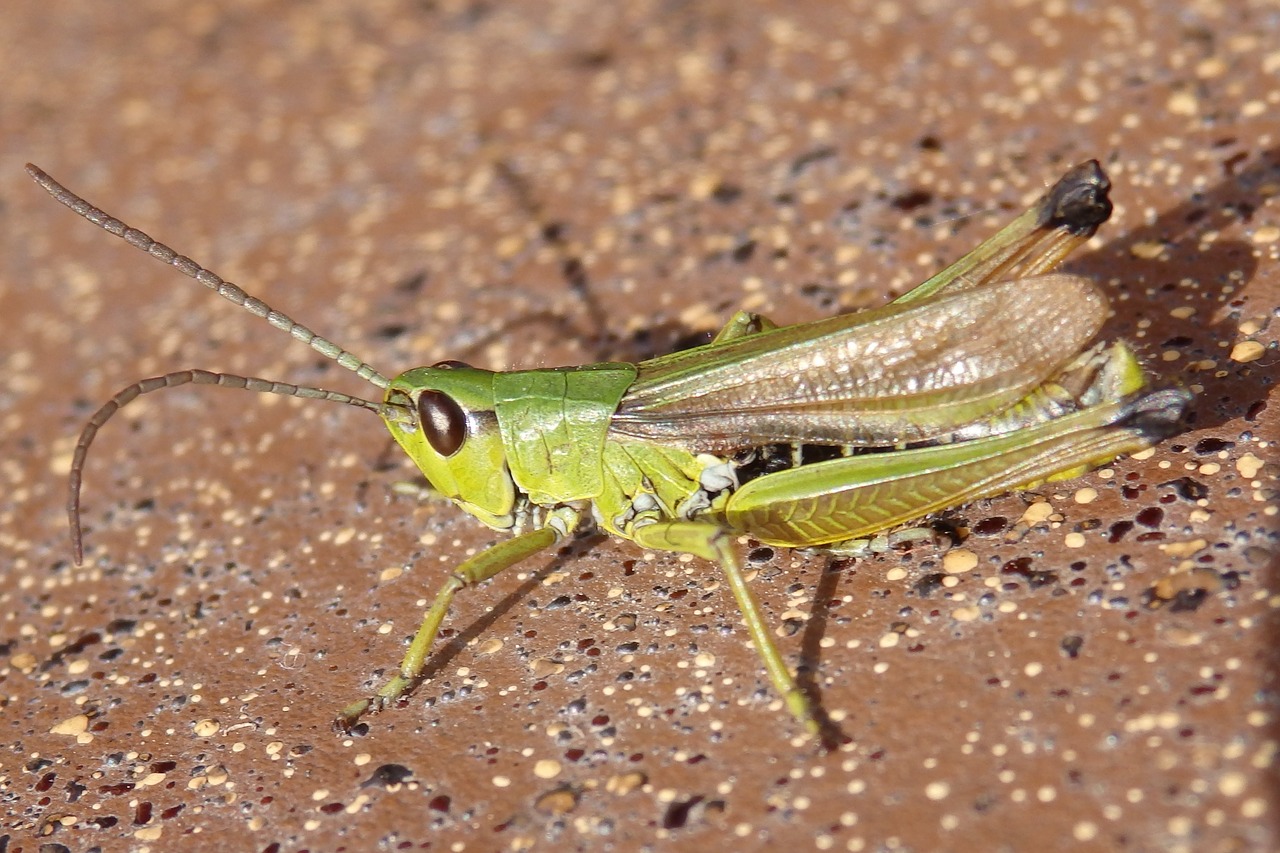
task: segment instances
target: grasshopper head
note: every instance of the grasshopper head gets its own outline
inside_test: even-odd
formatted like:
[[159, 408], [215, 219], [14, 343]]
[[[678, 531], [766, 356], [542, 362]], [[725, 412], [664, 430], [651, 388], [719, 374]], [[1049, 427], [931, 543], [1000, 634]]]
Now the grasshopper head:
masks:
[[353, 353], [319, 335], [187, 257], [128, 226], [74, 194], [36, 167], [28, 164], [27, 172], [56, 199], [74, 212], [156, 258], [166, 262], [222, 296], [386, 392], [382, 404], [322, 388], [297, 385], [248, 376], [197, 370], [178, 371], [130, 384], [104, 404], [85, 425], [75, 449], [68, 484], [68, 516], [76, 565], [82, 563], [83, 547], [79, 515], [80, 485], [87, 452], [97, 432], [116, 411], [141, 395], [186, 384], [210, 384], [256, 392], [338, 402], [378, 412], [397, 441], [411, 457], [434, 487], [480, 520], [500, 530], [512, 527], [517, 490], [508, 468], [496, 414], [492, 373], [452, 362], [406, 371], [392, 382]]
[[515, 486], [509, 471], [495, 410], [492, 373], [456, 362], [442, 362], [434, 366], [411, 369], [397, 376], [388, 386], [384, 402], [406, 408], [418, 415], [414, 424], [383, 417], [390, 432], [436, 490], [485, 523], [498, 528], [510, 527], [509, 517], [515, 505]]

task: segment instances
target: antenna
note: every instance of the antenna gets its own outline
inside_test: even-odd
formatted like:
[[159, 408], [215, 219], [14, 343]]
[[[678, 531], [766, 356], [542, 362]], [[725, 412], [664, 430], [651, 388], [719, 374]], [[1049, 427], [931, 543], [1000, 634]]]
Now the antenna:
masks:
[[55, 199], [82, 217], [154, 257], [170, 265], [214, 291], [224, 298], [263, 319], [383, 390], [389, 386], [389, 380], [353, 354], [315, 333], [236, 286], [144, 233], [111, 216], [65, 188], [42, 170], [32, 164], [26, 164], [26, 172]]
[[[332, 401], [373, 411], [388, 421], [408, 426], [416, 425], [414, 414], [408, 407], [386, 402], [377, 402], [318, 387], [301, 386], [253, 377], [194, 369], [174, 372], [136, 382], [119, 391], [92, 416], [83, 428], [76, 446], [69, 475], [67, 509], [75, 562], [78, 566], [83, 560], [83, 541], [79, 515], [79, 494], [88, 450], [100, 428], [121, 408], [143, 394], [187, 384], [211, 385], [279, 395]], [[80, 216], [194, 279], [228, 300], [261, 318], [380, 388], [387, 389], [390, 383], [386, 377], [345, 349], [322, 337], [190, 259], [106, 213], [64, 187], [36, 166], [27, 163], [26, 170], [51, 196]]]

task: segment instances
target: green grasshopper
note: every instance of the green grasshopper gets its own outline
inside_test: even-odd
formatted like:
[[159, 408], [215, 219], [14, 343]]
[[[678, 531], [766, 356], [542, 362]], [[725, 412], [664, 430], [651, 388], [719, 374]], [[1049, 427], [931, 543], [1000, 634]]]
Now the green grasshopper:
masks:
[[1181, 388], [1151, 389], [1132, 351], [1123, 342], [1089, 346], [1109, 313], [1107, 300], [1088, 279], [1051, 271], [1110, 216], [1109, 180], [1092, 160], [1070, 169], [1037, 203], [963, 258], [886, 306], [787, 327], [741, 311], [706, 345], [641, 362], [493, 373], [453, 361], [408, 370], [391, 380], [348, 352], [183, 256], [94, 207], [30, 164], [26, 169], [54, 198], [90, 221], [200, 282], [383, 390], [380, 403], [324, 389], [201, 370], [179, 371], [131, 384], [102, 406], [82, 429], [70, 472], [68, 511], [76, 563], [83, 561], [78, 497], [86, 455], [95, 434], [118, 409], [144, 393], [191, 383], [334, 401], [374, 411], [435, 490], [490, 527], [512, 536], [460, 563], [438, 591], [397, 672], [377, 693], [343, 708], [337, 722], [347, 729], [364, 715], [399, 699], [417, 683], [454, 595], [593, 527], [653, 550], [690, 554], [720, 564], [774, 688], [806, 731], [818, 731], [814, 708], [793, 679], [746, 580], [734, 537], [740, 534], [773, 545], [855, 555], [875, 548], [866, 538], [896, 530], [898, 539], [915, 538], [922, 529], [902, 527], [931, 513], [982, 497], [1076, 476], [1119, 455], [1149, 447], [1174, 431], [1191, 396]]

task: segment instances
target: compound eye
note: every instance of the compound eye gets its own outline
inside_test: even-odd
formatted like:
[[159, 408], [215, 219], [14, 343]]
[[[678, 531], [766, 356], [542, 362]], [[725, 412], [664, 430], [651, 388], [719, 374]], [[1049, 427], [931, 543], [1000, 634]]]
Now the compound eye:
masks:
[[443, 392], [431, 390], [425, 390], [418, 395], [417, 406], [420, 423], [426, 438], [433, 450], [443, 457], [451, 457], [463, 446], [467, 431], [467, 421], [465, 413], [455, 400]]
[[450, 359], [438, 362], [432, 367], [439, 369], [465, 369], [470, 368], [470, 365], [465, 362]]

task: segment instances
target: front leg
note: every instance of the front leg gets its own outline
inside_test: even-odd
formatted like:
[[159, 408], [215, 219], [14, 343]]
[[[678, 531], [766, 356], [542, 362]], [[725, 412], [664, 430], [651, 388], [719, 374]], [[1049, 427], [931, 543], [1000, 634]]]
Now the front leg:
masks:
[[547, 526], [514, 537], [494, 545], [472, 556], [453, 570], [436, 595], [399, 667], [399, 671], [375, 695], [350, 704], [339, 713], [334, 723], [340, 730], [349, 731], [365, 713], [379, 710], [404, 695], [419, 679], [445, 616], [457, 592], [464, 588], [482, 582], [552, 546], [575, 527], [579, 517], [570, 510], [564, 510], [551, 517]]
[[737, 311], [711, 341], [712, 344], [720, 344], [758, 333], [779, 328], [776, 323], [761, 315], [745, 311]]
[[808, 733], [817, 734], [819, 730], [816, 716], [807, 696], [799, 688], [773, 640], [763, 613], [744, 577], [740, 558], [727, 531], [715, 525], [697, 521], [664, 521], [641, 526], [631, 531], [631, 538], [642, 547], [658, 550], [689, 553], [720, 564], [742, 614], [752, 641], [774, 686], [789, 711], [801, 722]]

